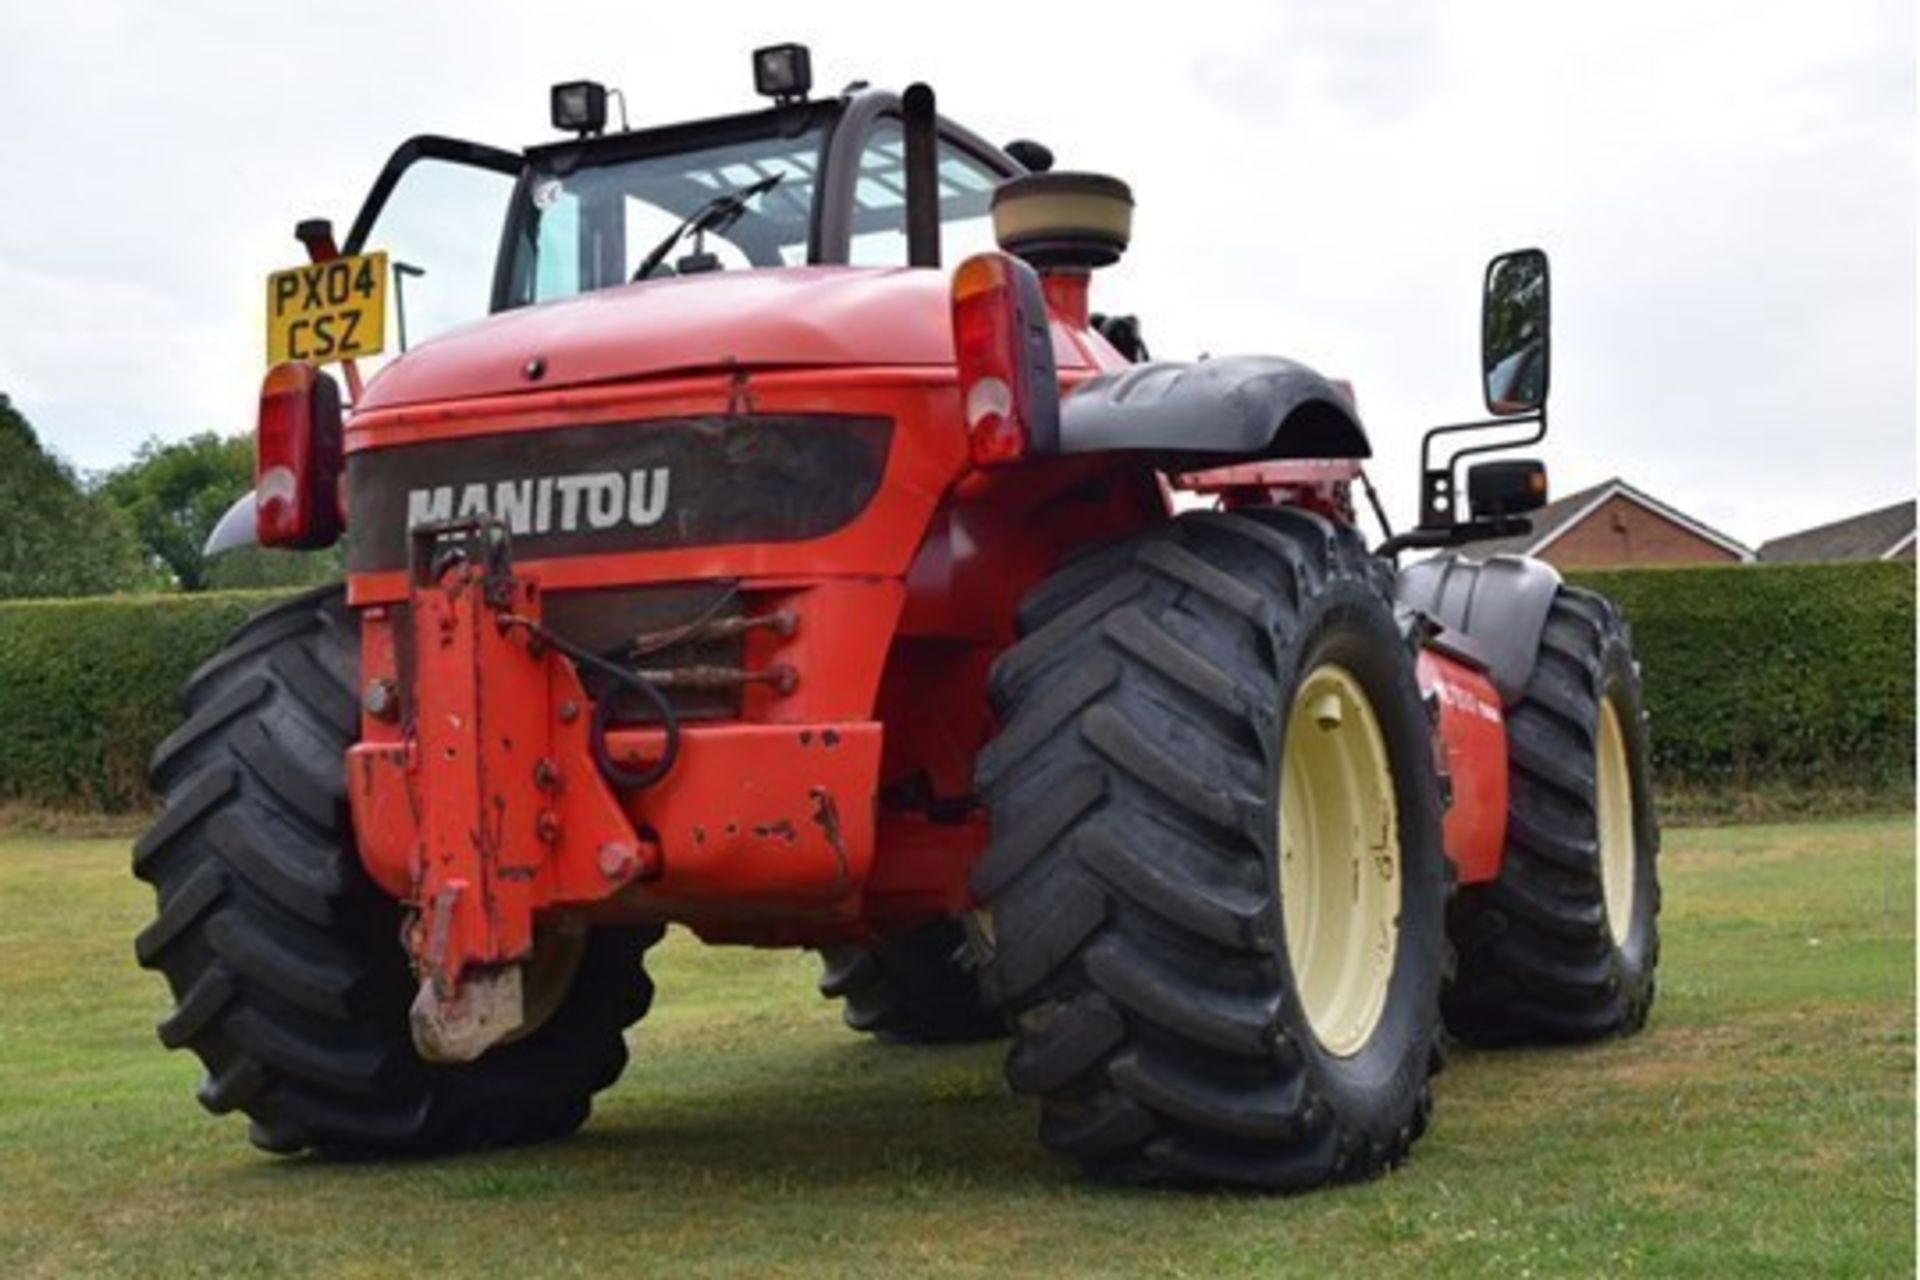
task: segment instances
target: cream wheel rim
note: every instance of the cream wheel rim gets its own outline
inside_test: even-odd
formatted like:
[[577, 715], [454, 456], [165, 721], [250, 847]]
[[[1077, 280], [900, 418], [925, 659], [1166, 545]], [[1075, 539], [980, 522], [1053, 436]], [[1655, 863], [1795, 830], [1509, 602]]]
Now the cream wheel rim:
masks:
[[1611, 699], [1601, 699], [1596, 748], [1596, 809], [1600, 872], [1608, 929], [1616, 946], [1625, 945], [1631, 927], [1636, 875], [1636, 839], [1633, 820], [1632, 787], [1624, 739], [1616, 709]]
[[498, 1043], [510, 1043], [536, 1032], [558, 1011], [571, 991], [585, 956], [589, 931], [585, 922], [569, 916], [555, 922], [536, 922], [533, 955], [522, 965], [522, 1023]]
[[1287, 955], [1305, 1020], [1324, 1049], [1335, 1056], [1353, 1056], [1368, 1044], [1384, 1015], [1397, 952], [1402, 893], [1397, 804], [1389, 755], [1372, 703], [1351, 672], [1329, 662], [1311, 670], [1293, 698], [1282, 754], [1277, 861]]

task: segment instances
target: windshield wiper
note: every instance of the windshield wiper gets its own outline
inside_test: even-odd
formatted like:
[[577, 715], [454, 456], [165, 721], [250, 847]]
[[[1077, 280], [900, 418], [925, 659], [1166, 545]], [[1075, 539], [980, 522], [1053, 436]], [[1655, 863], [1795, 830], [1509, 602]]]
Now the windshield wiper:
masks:
[[769, 175], [737, 191], [720, 194], [702, 204], [646, 255], [631, 278], [632, 283], [644, 280], [657, 270], [673, 247], [691, 230], [703, 235], [708, 232], [723, 232], [743, 215], [749, 202], [773, 189], [787, 176], [783, 172]]

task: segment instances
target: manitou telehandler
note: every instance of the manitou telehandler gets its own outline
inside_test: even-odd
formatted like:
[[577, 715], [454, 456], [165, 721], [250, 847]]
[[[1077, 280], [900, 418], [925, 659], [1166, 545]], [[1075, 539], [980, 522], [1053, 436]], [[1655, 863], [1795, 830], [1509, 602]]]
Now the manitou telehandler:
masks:
[[1546, 256], [1503, 253], [1485, 275], [1485, 421], [1435, 429], [1422, 439], [1419, 522], [1369, 551], [1355, 520], [1370, 444], [1346, 387], [1277, 356], [1151, 361], [1133, 319], [1090, 313], [1089, 276], [1128, 247], [1132, 197], [1114, 178], [1058, 171], [1036, 142], [997, 147], [941, 116], [925, 86], [812, 96], [807, 51], [789, 44], [753, 56], [766, 110], [661, 128], [608, 128], [609, 90], [585, 81], [552, 90], [557, 141], [516, 152], [422, 136], [397, 149], [341, 243], [321, 220], [299, 226], [310, 264], [271, 276], [255, 490], [218, 529], [213, 546], [345, 547], [345, 584], [278, 603], [242, 627], [186, 688], [186, 720], [151, 764], [167, 806], [134, 855], [160, 906], [136, 947], [174, 994], [159, 1037], [202, 1058], [206, 1108], [245, 1113], [261, 1148], [359, 1156], [476, 1148], [566, 1135], [627, 1061], [626, 1031], [650, 1006], [642, 955], [675, 922], [713, 943], [817, 948], [852, 1026], [903, 1042], [1011, 1035], [1007, 1080], [1039, 1101], [1041, 1140], [1106, 1178], [1300, 1188], [1372, 1174], [1400, 1160], [1426, 1127], [1442, 1032], [1476, 1043], [1595, 1039], [1640, 1028], [1654, 994], [1657, 841], [1639, 675], [1619, 611], [1536, 560], [1444, 554], [1462, 542], [1517, 533], [1546, 496], [1541, 464], [1507, 459], [1460, 470], [1454, 432], [1519, 424], [1543, 436], [1550, 344]]

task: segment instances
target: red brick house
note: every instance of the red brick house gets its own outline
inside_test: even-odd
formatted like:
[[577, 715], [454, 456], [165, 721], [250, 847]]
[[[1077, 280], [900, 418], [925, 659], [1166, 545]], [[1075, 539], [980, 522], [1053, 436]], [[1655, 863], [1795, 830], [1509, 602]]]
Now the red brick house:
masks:
[[1765, 542], [1759, 551], [1762, 562], [1828, 562], [1872, 560], [1915, 560], [1916, 504], [1910, 500]]
[[1562, 568], [1610, 568], [1656, 565], [1743, 563], [1756, 559], [1752, 549], [1616, 477], [1557, 500], [1530, 515], [1534, 528], [1531, 534], [1466, 544], [1460, 551], [1475, 558], [1503, 552], [1535, 556]]

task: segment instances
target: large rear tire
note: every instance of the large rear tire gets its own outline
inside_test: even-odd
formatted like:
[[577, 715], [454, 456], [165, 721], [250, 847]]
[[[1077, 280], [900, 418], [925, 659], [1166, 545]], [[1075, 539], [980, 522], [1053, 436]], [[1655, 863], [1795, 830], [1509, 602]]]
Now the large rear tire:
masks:
[[958, 920], [942, 919], [869, 948], [831, 947], [822, 949], [823, 973], [819, 986], [823, 996], [842, 999], [845, 1023], [855, 1030], [904, 1044], [947, 1043], [997, 1038], [1006, 1034], [1005, 1019], [983, 1005], [964, 930]]
[[1400, 1160], [1427, 1125], [1438, 1034], [1449, 872], [1442, 850], [1431, 721], [1417, 691], [1413, 642], [1398, 624], [1381, 575], [1353, 531], [1299, 510], [1187, 514], [1163, 529], [1069, 563], [1039, 585], [1022, 605], [1022, 638], [997, 662], [991, 686], [1002, 730], [977, 761], [976, 782], [991, 811], [992, 842], [976, 869], [985, 994], [1013, 1019], [1008, 1081], [1041, 1101], [1041, 1140], [1097, 1175], [1132, 1180], [1300, 1189], [1375, 1174]]
[[1550, 610], [1531, 680], [1507, 718], [1511, 770], [1508, 832], [1501, 872], [1493, 883], [1462, 888], [1449, 919], [1459, 963], [1443, 1004], [1450, 1031], [1467, 1042], [1485, 1045], [1583, 1041], [1636, 1032], [1644, 1025], [1655, 995], [1660, 893], [1657, 871], [1659, 831], [1651, 793], [1648, 733], [1639, 672], [1626, 626], [1613, 603], [1592, 592], [1562, 586]]
[[652, 994], [640, 957], [661, 932], [654, 928], [595, 929], [567, 957], [573, 981], [541, 1026], [467, 1065], [429, 1064], [414, 1052], [407, 1018], [415, 987], [401, 943], [399, 906], [373, 886], [353, 849], [344, 793], [344, 752], [358, 734], [358, 632], [339, 588], [327, 588], [280, 604], [251, 619], [191, 680], [185, 698], [188, 721], [158, 748], [150, 769], [166, 809], [135, 847], [134, 872], [157, 890], [158, 915], [135, 942], [140, 964], [163, 972], [177, 1003], [158, 1028], [163, 1044], [196, 1052], [207, 1070], [198, 1098], [212, 1112], [244, 1111], [254, 1143], [275, 1153], [311, 1149], [337, 1155], [419, 1154], [523, 1143], [567, 1134], [587, 1119], [592, 1094], [616, 1080], [628, 1058], [622, 1030], [646, 1013]]

